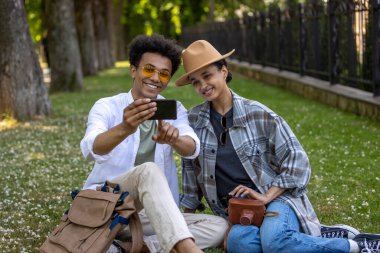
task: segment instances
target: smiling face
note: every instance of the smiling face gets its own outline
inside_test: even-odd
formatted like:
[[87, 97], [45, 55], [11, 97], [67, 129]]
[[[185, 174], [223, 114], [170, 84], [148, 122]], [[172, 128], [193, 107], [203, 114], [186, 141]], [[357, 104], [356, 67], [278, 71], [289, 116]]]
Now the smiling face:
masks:
[[198, 94], [208, 101], [213, 101], [218, 100], [223, 97], [230, 93], [226, 81], [226, 79], [228, 72], [227, 68], [224, 66], [219, 70], [215, 65], [211, 64], [200, 69], [189, 75], [189, 79]]
[[[134, 99], [145, 98], [150, 98], [154, 99], [159, 94], [167, 87], [169, 81], [167, 82], [162, 82], [159, 77], [159, 71], [166, 70], [170, 73], [172, 72], [172, 64], [169, 58], [156, 53], [147, 52], [143, 54], [140, 61], [138, 66], [131, 66], [130, 72], [133, 79], [132, 95]], [[154, 71], [154, 74], [150, 77], [144, 75], [143, 70], [143, 66], [149, 66], [153, 67], [158, 71]]]

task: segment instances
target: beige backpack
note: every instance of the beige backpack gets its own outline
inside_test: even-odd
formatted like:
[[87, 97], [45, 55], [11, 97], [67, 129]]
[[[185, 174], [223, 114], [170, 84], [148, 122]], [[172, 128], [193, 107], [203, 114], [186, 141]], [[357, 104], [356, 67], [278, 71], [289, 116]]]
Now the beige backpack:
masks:
[[97, 190], [82, 190], [77, 193], [73, 200], [71, 207], [62, 217], [60, 223], [48, 237], [39, 250], [42, 253], [65, 253], [69, 252], [82, 253], [88, 252], [95, 253], [101, 253], [106, 252], [112, 243], [116, 235], [125, 225], [129, 225], [132, 235], [132, 248], [131, 252], [140, 252], [143, 242], [143, 237], [142, 226], [135, 208], [134, 201], [127, 192], [120, 192], [117, 184], [106, 182], [104, 186]]

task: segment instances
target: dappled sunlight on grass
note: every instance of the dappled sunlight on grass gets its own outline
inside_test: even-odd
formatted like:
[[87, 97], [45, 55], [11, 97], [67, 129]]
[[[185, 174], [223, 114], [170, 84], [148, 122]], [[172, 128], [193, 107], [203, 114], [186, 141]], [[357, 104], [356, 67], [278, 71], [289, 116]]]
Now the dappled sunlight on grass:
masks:
[[118, 68], [129, 68], [130, 66], [130, 65], [129, 61], [118, 61], [120, 62], [116, 62], [115, 67]]
[[36, 160], [42, 160], [46, 159], [45, 155], [43, 153], [37, 152], [33, 152], [29, 154], [25, 157], [26, 162], [27, 161]]
[[120, 73], [119, 69], [112, 69], [104, 71], [101, 75], [103, 76], [112, 75], [118, 74]]
[[4, 118], [6, 119], [0, 120], [0, 132], [5, 130], [14, 128], [18, 126], [18, 121], [11, 117], [7, 116]]

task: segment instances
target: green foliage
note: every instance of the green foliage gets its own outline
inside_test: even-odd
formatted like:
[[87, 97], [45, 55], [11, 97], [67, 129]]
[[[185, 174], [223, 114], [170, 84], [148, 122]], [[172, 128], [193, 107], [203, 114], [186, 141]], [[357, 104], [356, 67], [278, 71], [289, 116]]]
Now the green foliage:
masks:
[[287, 6], [291, 6], [300, 3], [306, 2], [309, 0], [267, 0], [266, 3], [266, 7], [269, 8], [276, 7], [285, 8]]
[[[132, 38], [139, 34], [146, 34], [159, 33], [169, 37], [176, 38], [181, 34], [181, 28], [206, 21], [210, 11], [209, 0], [195, 0], [191, 1], [177, 0], [166, 1], [156, 0], [151, 1], [145, 0], [125, 0], [123, 14], [120, 21], [125, 25], [127, 32], [127, 37], [128, 41]], [[232, 1], [228, 0], [214, 1], [215, 8], [214, 17], [216, 20], [225, 19], [236, 17], [237, 13], [236, 10], [240, 9], [241, 14], [257, 10], [265, 9], [265, 0], [253, 0]], [[28, 22], [34, 42], [38, 43], [41, 41], [44, 31], [44, 25], [43, 0], [25, 0]], [[116, 4], [116, 0], [112, 0]]]
[[196, 24], [196, 23], [204, 21], [206, 16], [206, 11], [204, 7], [205, 6], [204, 2], [206, 2], [203, 0], [195, 0], [191, 1], [183, 1], [180, 5], [181, 14], [180, 17], [183, 28], [185, 26], [192, 25]]
[[27, 19], [30, 30], [31, 36], [34, 42], [37, 43], [41, 41], [43, 34], [43, 17], [42, 0], [25, 0], [25, 5], [26, 9]]
[[259, 11], [265, 9], [266, 7], [265, 1], [261, 0], [244, 0], [238, 1], [225, 0], [221, 1], [215, 1], [215, 19], [219, 20], [222, 19], [227, 19], [237, 17], [237, 13], [241, 13], [240, 15], [254, 11]]
[[141, 1], [133, 0], [126, 0], [125, 5], [123, 18], [122, 20], [128, 31], [128, 38], [130, 39], [141, 33], [146, 34], [159, 33], [168, 37], [174, 37], [178, 36], [181, 30], [180, 11], [179, 0], [171, 1], [162, 1], [154, 0], [156, 1], [139, 0]]
[[[70, 206], [70, 190], [80, 188], [91, 170], [93, 163], [84, 160], [80, 152], [79, 143], [84, 134], [88, 112], [96, 100], [102, 97], [128, 91], [131, 86], [127, 65], [123, 64], [116, 68], [102, 72], [96, 76], [85, 78], [84, 92], [60, 93], [50, 96], [54, 110], [52, 117], [36, 122], [12, 124], [7, 130], [0, 130], [0, 176], [2, 184], [0, 191], [0, 247], [2, 252], [35, 252], [49, 233], [59, 221], [61, 215]], [[380, 162], [380, 123], [341, 111], [335, 108], [302, 98], [282, 89], [272, 87], [235, 75], [230, 86], [237, 93], [248, 98], [260, 101], [275, 111], [287, 121], [299, 139], [309, 156], [312, 167], [312, 174], [309, 190], [309, 196], [323, 224], [346, 223], [363, 231], [379, 233], [380, 229], [380, 215], [378, 211], [380, 186], [380, 170], [377, 169]], [[179, 99], [187, 108], [203, 102], [190, 85], [179, 88], [171, 84], [164, 93], [166, 97]], [[184, 72], [181, 68], [173, 78], [175, 79]], [[224, 252], [218, 249], [211, 249], [206, 252]], [[179, 168], [180, 158], [175, 156]]]
[[[138, 0], [125, 0], [124, 14], [122, 19], [127, 28], [128, 34], [128, 38], [130, 39], [141, 33], [146, 34], [159, 33], [169, 37], [176, 37], [180, 35], [182, 28], [187, 26], [192, 25], [206, 21], [209, 13], [211, 9], [208, 0], [183, 1], [183, 0], [164, 1], [154, 0], [156, 1]], [[247, 0], [243, 1], [234, 1], [224, 0], [222, 1], [215, 1], [215, 10], [214, 17], [218, 20], [236, 17], [236, 10], [240, 8], [242, 13], [265, 8], [264, 0], [257, 0], [251, 1]]]

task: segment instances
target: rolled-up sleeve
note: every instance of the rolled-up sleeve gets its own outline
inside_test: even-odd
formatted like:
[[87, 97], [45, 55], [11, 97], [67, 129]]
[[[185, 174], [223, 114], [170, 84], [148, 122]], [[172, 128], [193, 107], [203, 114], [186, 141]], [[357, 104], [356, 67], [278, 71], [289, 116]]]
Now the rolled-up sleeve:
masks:
[[110, 109], [102, 100], [98, 100], [94, 105], [90, 111], [88, 118], [86, 132], [84, 137], [80, 143], [80, 147], [83, 155], [85, 159], [91, 160], [95, 160], [96, 162], [101, 163], [109, 159], [111, 155], [112, 151], [108, 154], [102, 155], [95, 154], [93, 151], [93, 145], [95, 140], [98, 135], [108, 130], [109, 126], [110, 119], [108, 119], [106, 115], [113, 115], [106, 112], [110, 110]]
[[271, 132], [270, 139], [271, 150], [275, 150], [276, 161], [279, 165], [279, 174], [274, 179], [271, 185], [281, 188], [289, 189], [289, 191], [293, 196], [298, 197], [307, 192], [306, 188], [310, 180], [311, 170], [308, 157], [306, 153], [286, 122], [280, 117], [276, 118]]

